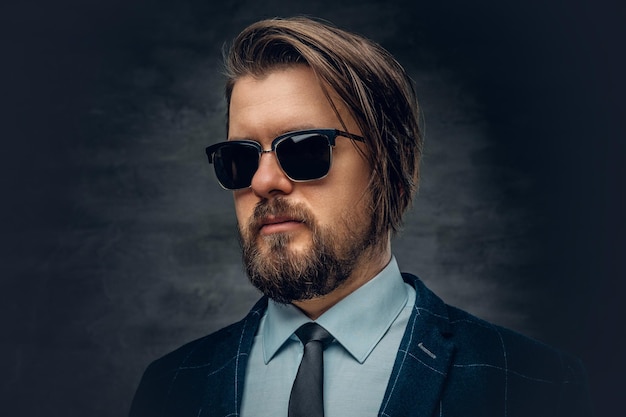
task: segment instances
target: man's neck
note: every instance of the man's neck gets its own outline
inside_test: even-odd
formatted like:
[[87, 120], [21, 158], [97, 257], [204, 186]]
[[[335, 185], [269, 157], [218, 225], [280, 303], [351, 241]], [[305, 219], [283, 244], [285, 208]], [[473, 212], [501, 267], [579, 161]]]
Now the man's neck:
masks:
[[311, 320], [315, 320], [332, 307], [357, 289], [368, 282], [381, 272], [387, 265], [391, 259], [391, 248], [388, 242], [382, 248], [378, 245], [372, 247], [361, 255], [361, 260], [346, 281], [332, 292], [324, 296], [302, 301], [291, 302], [306, 314]]

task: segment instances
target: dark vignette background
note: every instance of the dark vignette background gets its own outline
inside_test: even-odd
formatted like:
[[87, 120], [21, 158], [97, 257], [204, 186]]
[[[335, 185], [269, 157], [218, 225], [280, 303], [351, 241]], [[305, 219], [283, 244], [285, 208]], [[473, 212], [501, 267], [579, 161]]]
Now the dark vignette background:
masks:
[[203, 147], [224, 137], [220, 47], [247, 24], [262, 17], [312, 14], [377, 40], [398, 57], [415, 79], [425, 115], [426, 143], [421, 191], [394, 248], [403, 270], [414, 272], [450, 303], [579, 355], [587, 365], [598, 415], [609, 415], [616, 409], [624, 371], [623, 280], [624, 272], [624, 79], [624, 6], [606, 2], [472, 1], [223, 1], [61, 1], [55, 2], [4, 1], [0, 7], [2, 167], [0, 316], [2, 333], [0, 341], [0, 409], [3, 416], [118, 416], [126, 413], [140, 375], [149, 361], [186, 342], [241, 318], [258, 296], [241, 273], [230, 196], [218, 188], [204, 159]]

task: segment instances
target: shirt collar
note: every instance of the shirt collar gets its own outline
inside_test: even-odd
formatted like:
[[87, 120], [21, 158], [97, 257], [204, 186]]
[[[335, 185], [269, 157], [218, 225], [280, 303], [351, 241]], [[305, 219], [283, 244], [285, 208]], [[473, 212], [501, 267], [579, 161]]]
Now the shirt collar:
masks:
[[[395, 258], [393, 256], [388, 265], [374, 278], [350, 294], [319, 317], [316, 322], [328, 330], [343, 347], [360, 363], [364, 362], [387, 331], [406, 304], [408, 297], [407, 291]], [[266, 365], [282, 346], [302, 324], [311, 320], [295, 306], [280, 304], [270, 300], [268, 304], [264, 325], [262, 329], [264, 360]]]

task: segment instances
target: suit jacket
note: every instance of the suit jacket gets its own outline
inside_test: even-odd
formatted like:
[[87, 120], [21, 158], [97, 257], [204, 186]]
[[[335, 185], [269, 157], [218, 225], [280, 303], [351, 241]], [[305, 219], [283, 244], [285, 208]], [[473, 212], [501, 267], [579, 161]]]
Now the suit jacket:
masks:
[[[542, 416], [585, 417], [592, 415], [584, 371], [579, 361], [534, 340], [484, 321], [456, 308], [446, 305], [415, 276], [403, 274], [405, 280], [416, 288], [416, 302], [401, 343], [378, 415], [382, 417], [418, 416], [509, 417], [538, 417]], [[130, 412], [131, 417], [159, 417], [238, 416], [241, 402], [248, 357], [260, 319], [267, 305], [267, 299], [263, 297], [243, 320], [188, 344], [152, 363], [145, 372], [135, 395]]]

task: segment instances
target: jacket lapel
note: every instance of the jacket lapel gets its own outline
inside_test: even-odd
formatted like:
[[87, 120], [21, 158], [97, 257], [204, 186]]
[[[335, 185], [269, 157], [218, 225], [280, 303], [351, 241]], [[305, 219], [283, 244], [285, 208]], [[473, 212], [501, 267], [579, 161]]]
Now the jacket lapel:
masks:
[[451, 363], [455, 348], [450, 338], [451, 334], [446, 305], [436, 296], [415, 276], [408, 274], [403, 274], [404, 279], [416, 289], [416, 302], [401, 343], [383, 401], [378, 416], [394, 417], [407, 416], [431, 417], [438, 407], [444, 385]]

